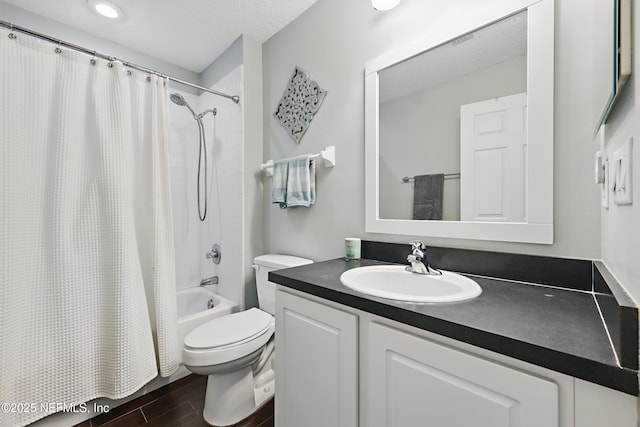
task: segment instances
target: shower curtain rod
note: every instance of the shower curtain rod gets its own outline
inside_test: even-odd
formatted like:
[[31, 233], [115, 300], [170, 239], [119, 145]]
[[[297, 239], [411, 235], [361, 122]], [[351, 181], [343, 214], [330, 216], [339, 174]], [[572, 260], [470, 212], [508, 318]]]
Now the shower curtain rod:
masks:
[[125, 66], [145, 73], [154, 74], [180, 84], [188, 86], [210, 93], [230, 99], [235, 103], [239, 103], [239, 96], [235, 95], [230, 95], [217, 91], [164, 74], [148, 68], [107, 55], [55, 38], [46, 35], [29, 29], [24, 27], [17, 26], [4, 20], [0, 20], [0, 25], [11, 30], [9, 31], [16, 31], [62, 46], [99, 58], [111, 61], [119, 61]]

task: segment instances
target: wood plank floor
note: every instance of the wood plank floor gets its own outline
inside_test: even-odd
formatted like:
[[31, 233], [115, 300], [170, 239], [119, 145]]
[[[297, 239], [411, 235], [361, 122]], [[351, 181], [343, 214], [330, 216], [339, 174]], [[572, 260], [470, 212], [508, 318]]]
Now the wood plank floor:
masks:
[[[101, 414], [73, 427], [130, 427], [134, 426], [163, 427], [208, 427], [202, 416], [207, 377], [199, 375], [190, 375], [113, 409], [107, 413]], [[274, 408], [273, 399], [257, 412], [233, 427], [274, 427], [273, 413]]]

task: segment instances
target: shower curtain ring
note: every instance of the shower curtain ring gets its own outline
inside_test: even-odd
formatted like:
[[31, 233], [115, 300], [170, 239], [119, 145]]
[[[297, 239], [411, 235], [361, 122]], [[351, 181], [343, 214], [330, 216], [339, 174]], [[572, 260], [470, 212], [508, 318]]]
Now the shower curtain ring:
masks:
[[9, 38], [13, 40], [17, 38], [17, 37], [13, 32], [13, 25], [14, 24], [10, 23], [10, 33], [8, 35]]
[[63, 52], [62, 51], [60, 47], [61, 45], [61, 41], [58, 41], [58, 45], [55, 49], [55, 53], [59, 54]]
[[91, 60], [90, 59], [90, 64], [92, 65], [96, 65], [97, 61], [96, 60], [96, 53], [97, 52], [93, 51], [93, 56]]

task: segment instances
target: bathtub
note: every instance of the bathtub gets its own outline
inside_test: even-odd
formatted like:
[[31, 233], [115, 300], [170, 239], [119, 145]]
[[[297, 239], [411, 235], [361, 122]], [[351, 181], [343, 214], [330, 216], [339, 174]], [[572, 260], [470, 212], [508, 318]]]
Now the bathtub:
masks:
[[[208, 321], [218, 317], [238, 311], [238, 305], [205, 287], [200, 286], [177, 291], [178, 341], [179, 354], [181, 355], [184, 341], [187, 334], [196, 327]], [[208, 308], [212, 302], [214, 308]]]

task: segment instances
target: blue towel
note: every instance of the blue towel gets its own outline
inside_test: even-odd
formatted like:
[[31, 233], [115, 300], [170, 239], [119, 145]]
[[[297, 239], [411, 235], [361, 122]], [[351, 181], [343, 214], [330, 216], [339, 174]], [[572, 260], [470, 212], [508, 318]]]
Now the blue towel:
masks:
[[278, 203], [282, 209], [299, 206], [308, 207], [315, 203], [316, 199], [315, 180], [315, 163], [308, 154], [288, 159], [278, 161], [274, 163], [274, 172], [272, 185], [272, 203]]
[[272, 182], [272, 195], [271, 193], [272, 203], [278, 203], [282, 206], [286, 207], [287, 185], [289, 163], [287, 159], [274, 162]]

